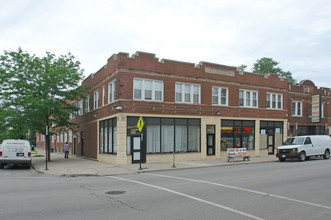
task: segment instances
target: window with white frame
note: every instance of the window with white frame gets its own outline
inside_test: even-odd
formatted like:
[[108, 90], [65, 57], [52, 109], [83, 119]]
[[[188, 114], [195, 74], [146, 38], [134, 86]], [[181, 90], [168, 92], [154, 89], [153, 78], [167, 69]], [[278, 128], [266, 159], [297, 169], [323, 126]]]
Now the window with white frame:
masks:
[[324, 118], [324, 106], [322, 102], [321, 105], [321, 118]]
[[220, 105], [227, 106], [228, 104], [228, 88], [225, 88], [213, 86], [212, 89], [212, 104], [215, 105]]
[[78, 114], [79, 116], [83, 115], [83, 100], [80, 100], [78, 103], [78, 109], [79, 107]]
[[302, 116], [302, 102], [300, 101], [293, 101], [292, 104], [292, 116]]
[[88, 95], [86, 96], [85, 105], [85, 112], [89, 112], [90, 110], [90, 95]]
[[94, 92], [94, 109], [97, 109], [99, 106], [99, 91], [97, 90], [95, 91]]
[[108, 84], [108, 103], [110, 103], [114, 101], [115, 101], [116, 97], [116, 92], [115, 94], [116, 88], [116, 81], [114, 80]]
[[64, 141], [65, 143], [68, 142], [68, 134], [66, 130], [64, 133]]
[[258, 106], [258, 93], [257, 91], [245, 90], [239, 90], [239, 106], [244, 107], [250, 107], [257, 108]]
[[267, 104], [267, 108], [270, 109], [276, 109], [281, 110], [283, 107], [283, 98], [282, 94], [272, 93], [267, 93], [266, 96]]
[[105, 86], [103, 86], [102, 89], [102, 106], [106, 105], [105, 104]]
[[135, 78], [133, 82], [133, 96], [135, 100], [144, 100], [159, 101], [163, 101], [163, 81], [146, 79]]
[[179, 83], [176, 82], [175, 87], [175, 100], [176, 102], [189, 103], [196, 104], [200, 104], [200, 85], [195, 84]]
[[72, 134], [73, 134], [71, 129], [70, 131], [69, 129], [69, 143], [72, 143]]

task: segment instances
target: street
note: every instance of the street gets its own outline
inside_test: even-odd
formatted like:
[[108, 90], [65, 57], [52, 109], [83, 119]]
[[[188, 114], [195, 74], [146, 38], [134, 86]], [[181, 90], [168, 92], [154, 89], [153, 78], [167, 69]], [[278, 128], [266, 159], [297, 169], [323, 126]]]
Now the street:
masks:
[[68, 177], [50, 176], [39, 174], [33, 170], [14, 168], [0, 170], [0, 219], [143, 219], [331, 219], [331, 174], [331, 160], [324, 160], [318, 158], [303, 162], [294, 161], [246, 164], [166, 171], [148, 172], [139, 174], [106, 176], [76, 176]]

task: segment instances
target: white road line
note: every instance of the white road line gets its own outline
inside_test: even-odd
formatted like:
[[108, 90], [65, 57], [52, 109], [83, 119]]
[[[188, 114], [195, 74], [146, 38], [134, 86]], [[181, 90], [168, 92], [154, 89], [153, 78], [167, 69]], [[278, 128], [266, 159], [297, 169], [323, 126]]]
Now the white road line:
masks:
[[116, 179], [129, 182], [138, 184], [154, 188], [169, 192], [174, 194], [188, 198], [196, 201], [204, 203], [210, 205], [236, 213], [241, 215], [247, 217], [258, 220], [263, 220], [263, 218], [258, 217], [241, 211], [228, 207], [212, 202], [205, 200], [192, 196], [182, 193], [175, 191], [162, 187], [145, 183], [138, 181], [131, 180], [114, 176], [107, 176], [110, 178]]
[[295, 202], [313, 206], [327, 209], [331, 210], [331, 207], [314, 203], [309, 202], [295, 199], [290, 198], [273, 194], [266, 193], [258, 191], [242, 188], [223, 184], [206, 181], [192, 179], [179, 177], [163, 175], [158, 174], [144, 173], [144, 175], [148, 175], [161, 177], [168, 178], [183, 180], [188, 181], [202, 183], [219, 186], [233, 189], [258, 194], [262, 195], [267, 196], [273, 197], [281, 199]]

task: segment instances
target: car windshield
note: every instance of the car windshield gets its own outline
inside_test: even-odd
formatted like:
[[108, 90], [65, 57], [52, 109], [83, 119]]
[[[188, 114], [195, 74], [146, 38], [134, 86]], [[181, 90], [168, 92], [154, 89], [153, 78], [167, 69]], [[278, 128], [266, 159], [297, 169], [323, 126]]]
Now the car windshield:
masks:
[[284, 145], [302, 145], [304, 141], [305, 138], [303, 137], [294, 137], [296, 138], [291, 138], [287, 139], [284, 143]]

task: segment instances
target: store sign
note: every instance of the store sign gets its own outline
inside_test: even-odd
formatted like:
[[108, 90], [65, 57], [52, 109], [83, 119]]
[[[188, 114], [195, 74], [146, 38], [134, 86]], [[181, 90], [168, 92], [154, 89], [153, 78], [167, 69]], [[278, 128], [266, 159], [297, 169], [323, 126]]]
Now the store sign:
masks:
[[314, 122], [320, 122], [320, 108], [321, 104], [320, 99], [320, 95], [313, 95], [312, 97], [311, 104], [312, 102], [311, 109], [312, 107], [311, 115], [312, 113], [311, 117], [311, 121]]
[[227, 151], [227, 156], [230, 157], [241, 156], [239, 155], [243, 156], [246, 156], [247, 154], [247, 149], [245, 148], [228, 148]]

